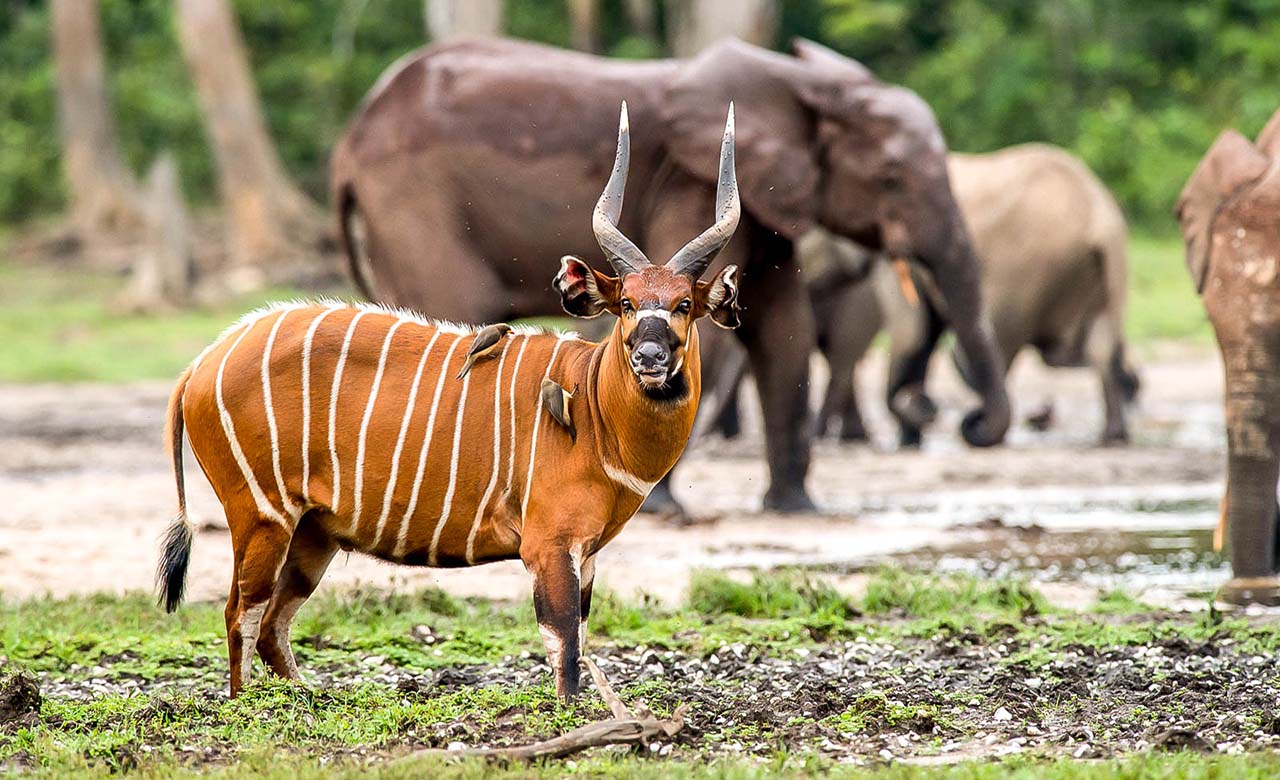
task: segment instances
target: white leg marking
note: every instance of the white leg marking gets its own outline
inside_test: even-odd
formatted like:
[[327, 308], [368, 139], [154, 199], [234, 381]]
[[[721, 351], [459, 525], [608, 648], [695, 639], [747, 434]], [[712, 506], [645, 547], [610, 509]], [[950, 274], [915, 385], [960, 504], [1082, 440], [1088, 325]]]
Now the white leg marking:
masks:
[[393, 455], [391, 471], [385, 492], [382, 510], [378, 522], [373, 549], [379, 548], [390, 510], [391, 503], [398, 477], [399, 465], [402, 455], [407, 433], [415, 406], [421, 379], [427, 359], [441, 332], [436, 330], [423, 352], [416, 370]]
[[249, 607], [242, 612], [240, 620], [240, 630], [242, 642], [241, 659], [241, 686], [248, 685], [252, 672], [252, 664], [260, 632], [261, 622], [269, 603], [265, 600], [259, 604]]
[[334, 512], [338, 511], [340, 495], [340, 471], [338, 454], [336, 446], [336, 417], [339, 393], [343, 371], [357, 323], [367, 312], [363, 310], [357, 312], [350, 322], [346, 332], [333, 379], [329, 412], [328, 439], [331, 461], [333, 494], [330, 509]]
[[[543, 408], [543, 403], [537, 403], [530, 447], [530, 453], [521, 508], [521, 526], [523, 528], [524, 518], [530, 496], [533, 478], [538, 437]], [[564, 344], [564, 339], [558, 339], [555, 344], [543, 376], [543, 381], [549, 378], [552, 369], [559, 349]]]
[[501, 401], [501, 380], [507, 348], [509, 344], [509, 340], [502, 348], [494, 381], [494, 395], [493, 399], [494, 415], [493, 448], [490, 480], [479, 503], [467, 538], [465, 558], [469, 565], [474, 563], [474, 543], [487, 505], [495, 489], [500, 469], [500, 447], [502, 428]]
[[263, 350], [260, 372], [264, 398], [264, 405], [271, 447], [273, 471], [279, 496], [285, 512], [295, 521], [301, 516], [301, 507], [293, 503], [288, 496], [281, 470], [278, 429], [275, 417], [270, 378], [270, 357], [277, 334], [290, 310], [286, 309], [281, 312], [274, 322]]
[[302, 400], [302, 422], [301, 451], [302, 467], [301, 488], [304, 502], [309, 502], [309, 478], [310, 474], [309, 453], [310, 418], [310, 381], [311, 375], [310, 358], [314, 336], [321, 322], [330, 314], [344, 307], [343, 305], [332, 305], [313, 320], [305, 336], [302, 353], [302, 374], [301, 378]]
[[249, 488], [259, 512], [266, 517], [273, 519], [286, 529], [290, 529], [290, 523], [270, 502], [259, 485], [238, 441], [233, 421], [226, 406], [223, 394], [223, 379], [227, 362], [237, 346], [252, 329], [256, 321], [247, 326], [236, 339], [224, 355], [216, 375], [215, 394], [222, 426], [237, 464]]
[[451, 357], [463, 337], [458, 334], [452, 343], [446, 355], [440, 370], [426, 427], [423, 444], [420, 453], [410, 499], [400, 524], [394, 556], [398, 558], [404, 556], [410, 519], [415, 511], [421, 487], [426, 459], [433, 436], [434, 424], [444, 383], [449, 374], [448, 368]]
[[509, 436], [509, 457], [505, 484], [503, 496], [510, 496], [515, 466], [516, 444], [516, 388], [522, 359], [530, 337], [526, 335], [518, 352], [510, 383], [509, 398], [511, 426]]
[[297, 612], [307, 599], [300, 597], [295, 597], [282, 606], [277, 615], [273, 630], [273, 639], [278, 651], [282, 654], [288, 673], [288, 678], [296, 680], [300, 678], [297, 665], [291, 646], [291, 624]]
[[441, 514], [436, 524], [429, 547], [428, 562], [430, 566], [436, 566], [438, 545], [443, 530], [449, 521], [457, 482], [459, 449], [470, 380], [474, 374], [469, 371], [464, 378], [456, 414], [449, 471], [449, 479], [442, 505]]
[[353, 508], [351, 514], [352, 519], [349, 530], [349, 536], [354, 538], [358, 528], [363, 501], [362, 493], [363, 481], [363, 462], [366, 451], [367, 432], [383, 375], [391, 343], [395, 333], [405, 320], [397, 319], [389, 329], [384, 339], [377, 367], [359, 431], [354, 483]]
[[560, 674], [560, 669], [564, 653], [564, 641], [555, 631], [552, 627], [539, 624], [539, 631], [545, 647], [549, 664], [558, 681]]

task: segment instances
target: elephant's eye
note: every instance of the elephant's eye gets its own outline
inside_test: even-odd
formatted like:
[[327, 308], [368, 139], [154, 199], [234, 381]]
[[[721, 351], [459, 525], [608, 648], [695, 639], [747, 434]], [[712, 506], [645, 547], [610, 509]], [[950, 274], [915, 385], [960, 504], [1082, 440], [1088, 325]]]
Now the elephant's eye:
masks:
[[687, 315], [691, 310], [691, 302], [689, 299], [685, 299], [676, 307], [675, 312], [682, 315]]

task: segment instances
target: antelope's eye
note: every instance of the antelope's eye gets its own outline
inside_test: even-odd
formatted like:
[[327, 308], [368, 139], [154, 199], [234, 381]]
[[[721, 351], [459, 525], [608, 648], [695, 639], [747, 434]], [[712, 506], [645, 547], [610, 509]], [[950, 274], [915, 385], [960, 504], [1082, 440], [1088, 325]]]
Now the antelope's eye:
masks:
[[621, 308], [624, 314], [633, 314], [635, 310], [634, 306], [630, 300], [624, 297], [621, 302]]
[[676, 307], [675, 312], [682, 315], [687, 315], [691, 310], [691, 300], [685, 299]]

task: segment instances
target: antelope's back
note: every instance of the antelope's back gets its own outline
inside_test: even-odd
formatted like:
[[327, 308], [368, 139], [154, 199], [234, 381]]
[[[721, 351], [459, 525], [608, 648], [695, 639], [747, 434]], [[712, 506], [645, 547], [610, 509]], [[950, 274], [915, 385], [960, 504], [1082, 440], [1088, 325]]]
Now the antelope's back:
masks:
[[536, 464], [537, 439], [551, 423], [538, 402], [542, 379], [561, 370], [570, 353], [592, 347], [573, 336], [517, 327], [458, 379], [478, 329], [430, 321], [400, 310], [337, 304], [288, 304], [245, 316], [197, 359], [182, 403], [192, 448], [229, 513], [255, 513], [290, 528], [308, 508], [322, 507], [329, 532], [348, 545], [393, 560], [434, 565], [460, 565], [514, 555], [513, 538]]

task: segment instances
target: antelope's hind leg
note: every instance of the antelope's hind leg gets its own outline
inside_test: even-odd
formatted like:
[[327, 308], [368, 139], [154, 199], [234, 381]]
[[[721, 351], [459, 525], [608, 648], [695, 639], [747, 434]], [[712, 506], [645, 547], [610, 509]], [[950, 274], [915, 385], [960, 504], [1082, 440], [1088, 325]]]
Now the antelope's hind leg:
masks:
[[284, 564], [276, 580], [273, 594], [263, 620], [256, 649], [266, 665], [278, 676], [298, 682], [300, 677], [291, 646], [291, 624], [298, 610], [314, 592], [339, 546], [324, 529], [318, 514], [324, 510], [314, 509], [302, 517], [293, 535]]
[[291, 533], [276, 521], [253, 512], [236, 514], [228, 510], [228, 522], [232, 531], [234, 555], [234, 574], [230, 597], [225, 611], [230, 669], [230, 692], [232, 697], [238, 696], [251, 677], [253, 660], [264, 616], [268, 608], [282, 567], [289, 551]]

